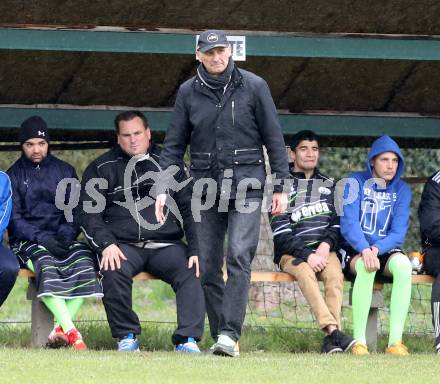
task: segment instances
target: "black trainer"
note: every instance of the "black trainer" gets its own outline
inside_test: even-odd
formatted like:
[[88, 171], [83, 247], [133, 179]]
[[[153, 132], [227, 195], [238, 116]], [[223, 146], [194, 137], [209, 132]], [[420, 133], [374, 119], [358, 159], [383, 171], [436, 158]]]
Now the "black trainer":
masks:
[[334, 343], [331, 336], [329, 335], [328, 335], [324, 337], [323, 343], [321, 349], [321, 353], [330, 354], [335, 353], [339, 353], [343, 352], [342, 348], [339, 346], [334, 344]]
[[330, 336], [332, 340], [333, 343], [341, 348], [343, 352], [347, 352], [348, 351], [356, 344], [356, 340], [353, 337], [349, 336], [338, 330], [334, 330], [331, 334]]
[[438, 336], [435, 341], [435, 348], [436, 354], [440, 355], [440, 336]]

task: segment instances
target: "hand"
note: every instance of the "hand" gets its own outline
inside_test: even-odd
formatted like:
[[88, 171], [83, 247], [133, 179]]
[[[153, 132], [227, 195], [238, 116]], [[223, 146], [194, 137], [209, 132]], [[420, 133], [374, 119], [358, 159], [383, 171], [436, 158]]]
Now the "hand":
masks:
[[377, 256], [378, 252], [378, 248], [372, 247], [374, 248], [367, 248], [362, 251], [361, 256], [364, 263], [365, 267], [368, 272], [372, 272], [376, 271], [380, 269], [380, 264], [379, 260]]
[[313, 254], [310, 254], [307, 260], [307, 262], [311, 269], [316, 273], [320, 272], [326, 267], [328, 262], [326, 258], [322, 256], [315, 253], [311, 253]]
[[121, 260], [127, 260], [126, 256], [122, 252], [118, 246], [114, 244], [112, 244], [103, 249], [102, 256], [100, 264], [100, 268], [107, 272], [109, 266], [112, 271], [121, 268]]
[[164, 209], [167, 195], [165, 194], [159, 194], [156, 198], [155, 209], [155, 213], [156, 219], [160, 224], [164, 224], [165, 220]]
[[67, 251], [55, 238], [48, 238], [48, 239], [44, 241], [39, 245], [41, 245], [48, 250], [51, 255], [57, 258], [63, 258]]
[[273, 216], [278, 215], [286, 211], [288, 204], [287, 193], [277, 192], [273, 193], [272, 202], [272, 210], [271, 212]]
[[198, 256], [191, 256], [188, 260], [188, 269], [194, 268], [192, 267], [195, 266], [196, 273], [195, 274], [198, 279], [200, 275], [199, 266], [199, 261]]
[[316, 254], [321, 256], [328, 260], [330, 253], [330, 246], [329, 244], [325, 242], [321, 242], [320, 244], [315, 251]]

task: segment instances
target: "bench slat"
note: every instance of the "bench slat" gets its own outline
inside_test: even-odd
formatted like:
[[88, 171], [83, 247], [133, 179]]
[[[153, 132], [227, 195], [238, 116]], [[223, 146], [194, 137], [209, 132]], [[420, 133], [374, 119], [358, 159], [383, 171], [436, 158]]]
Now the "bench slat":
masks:
[[[294, 277], [284, 272], [269, 272], [253, 271], [251, 275], [251, 282], [291, 282], [295, 281]], [[412, 284], [430, 284], [434, 282], [434, 277], [430, 275], [413, 275], [412, 280]], [[141, 272], [134, 277], [135, 280], [145, 281], [152, 280], [156, 280], [157, 278], [151, 274], [147, 272]], [[26, 269], [20, 269], [18, 275], [19, 277], [30, 278], [34, 277], [34, 273]], [[383, 284], [379, 283], [374, 284], [374, 289], [383, 289]], [[225, 279], [227, 277], [225, 273]]]

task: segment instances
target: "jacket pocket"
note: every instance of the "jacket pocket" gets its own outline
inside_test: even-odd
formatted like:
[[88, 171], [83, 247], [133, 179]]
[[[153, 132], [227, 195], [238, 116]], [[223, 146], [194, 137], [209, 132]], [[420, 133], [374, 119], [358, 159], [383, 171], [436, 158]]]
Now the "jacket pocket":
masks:
[[211, 167], [210, 161], [211, 157], [211, 153], [195, 152], [191, 154], [191, 162], [190, 169], [195, 170], [203, 170], [210, 169]]
[[196, 179], [204, 178], [206, 177], [210, 177], [211, 167], [211, 153], [197, 152], [191, 153], [190, 175]]
[[[234, 179], [237, 186], [240, 181], [246, 179], [256, 179], [261, 183], [261, 187], [265, 186], [264, 185], [265, 179], [265, 168], [264, 157], [262, 149], [258, 148], [252, 148], [248, 149], [238, 149], [234, 151], [233, 157]], [[248, 189], [252, 189], [250, 185], [248, 185]]]

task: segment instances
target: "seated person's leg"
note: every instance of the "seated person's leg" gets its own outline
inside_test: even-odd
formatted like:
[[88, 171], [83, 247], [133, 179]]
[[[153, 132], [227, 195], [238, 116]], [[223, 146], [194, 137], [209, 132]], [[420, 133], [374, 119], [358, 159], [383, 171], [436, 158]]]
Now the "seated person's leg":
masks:
[[[83, 350], [87, 348], [75, 326], [66, 304], [66, 300], [58, 297], [43, 296], [41, 299], [46, 306], [54, 316], [61, 329], [56, 326], [49, 336], [48, 339], [48, 346], [52, 348], [59, 348], [70, 344], [75, 350]], [[34, 267], [32, 261], [29, 259], [26, 264], [29, 269], [34, 272]]]
[[424, 261], [424, 266], [427, 273], [434, 276], [435, 280], [432, 286], [431, 301], [432, 321], [435, 333], [435, 349], [438, 354], [440, 354], [440, 247], [430, 247], [425, 250]]
[[298, 284], [311, 309], [317, 320], [319, 327], [324, 331], [326, 331], [328, 326], [334, 326], [336, 329], [338, 325], [338, 320], [332, 315], [321, 293], [316, 275], [311, 268], [306, 262], [301, 262], [291, 255], [283, 255], [280, 262], [280, 266], [283, 271], [292, 275], [298, 282]]
[[119, 248], [128, 260], [122, 261], [120, 269], [110, 270], [112, 269], [100, 270], [103, 277], [102, 282], [104, 295], [103, 300], [108, 322], [111, 330], [112, 336], [119, 339], [118, 348], [119, 351], [132, 352], [139, 350], [139, 344], [136, 338], [141, 332], [141, 328], [138, 316], [132, 309], [132, 294], [133, 276], [143, 271], [145, 264], [144, 249], [138, 248], [132, 245], [120, 244]]
[[344, 277], [342, 272], [340, 260], [338, 258], [335, 252], [331, 252], [329, 256], [327, 266], [318, 274], [318, 278], [323, 281], [325, 290], [325, 302], [331, 314], [337, 322], [337, 328], [341, 330], [341, 324], [340, 317], [343, 298]]
[[350, 261], [350, 270], [356, 277], [353, 285], [352, 298], [353, 333], [354, 338], [362, 345], [366, 345], [366, 328], [371, 305], [374, 280], [376, 272], [368, 272], [362, 259], [358, 254]]
[[6, 299], [13, 287], [19, 270], [19, 265], [18, 261], [16, 257], [12, 252], [12, 251], [0, 244], [0, 307]]
[[393, 277], [392, 290], [390, 304], [390, 330], [388, 347], [395, 345], [400, 344], [402, 340], [403, 330], [409, 307], [411, 298], [412, 280], [412, 267], [408, 257], [401, 253], [394, 253], [389, 258], [385, 266], [384, 275]]
[[[340, 309], [342, 302], [343, 277], [339, 260], [333, 252], [337, 264], [326, 265], [328, 266], [318, 274], [324, 282], [326, 293], [329, 297], [330, 304], [334, 307], [339, 304], [339, 309], [333, 308], [334, 312], [333, 314], [327, 301], [323, 297], [321, 293], [318, 281], [317, 276], [308, 263], [289, 255], [283, 255], [280, 262], [280, 266], [283, 271], [292, 275], [297, 281], [303, 294], [311, 308], [321, 330], [327, 334], [321, 348], [321, 353], [328, 353], [341, 352], [350, 349], [354, 341], [351, 337], [345, 338], [347, 336], [337, 331], [340, 325]], [[339, 342], [342, 337], [344, 337], [343, 343]]]
[[205, 313], [205, 307], [202, 286], [201, 288], [200, 279], [195, 277], [195, 268], [188, 269], [187, 248], [184, 244], [173, 244], [173, 245], [158, 249], [149, 250], [147, 266], [147, 270], [157, 277], [171, 285], [176, 294], [177, 318], [177, 328], [172, 337], [173, 344], [177, 346], [177, 351], [181, 350], [187, 352], [200, 352], [195, 342], [200, 340], [203, 334]]

